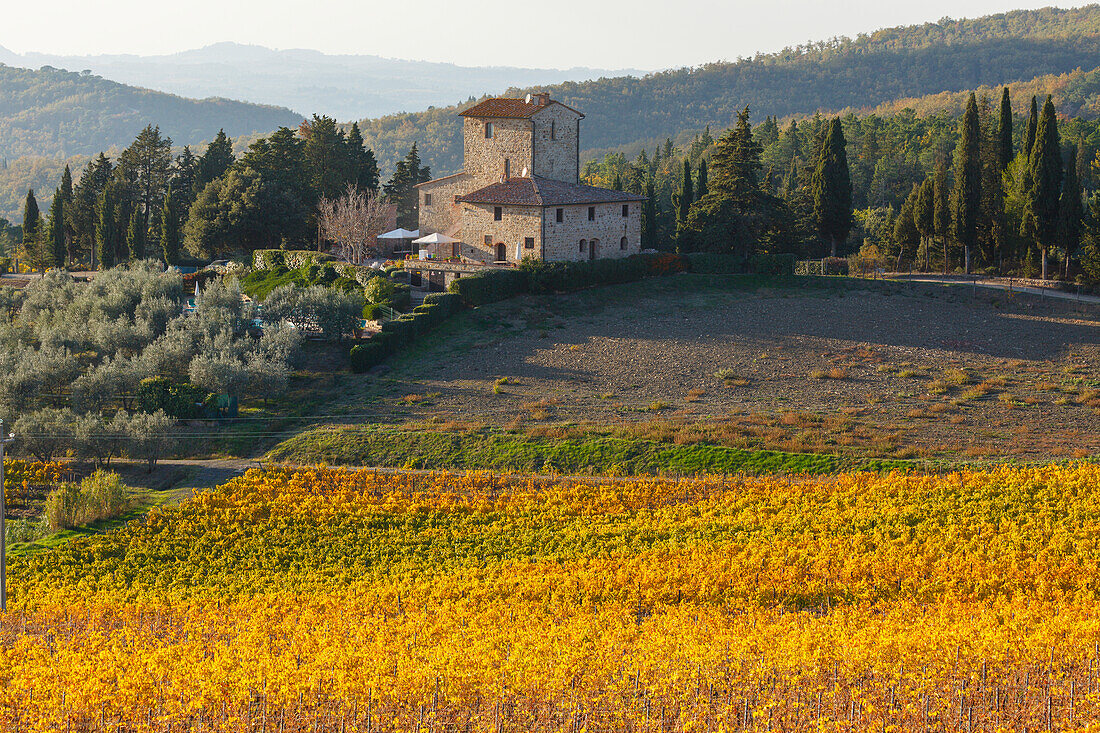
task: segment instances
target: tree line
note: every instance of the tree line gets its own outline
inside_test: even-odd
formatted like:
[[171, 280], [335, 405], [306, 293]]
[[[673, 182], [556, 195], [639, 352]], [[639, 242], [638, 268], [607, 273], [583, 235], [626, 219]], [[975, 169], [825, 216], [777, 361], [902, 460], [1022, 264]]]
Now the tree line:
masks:
[[415, 185], [431, 178], [430, 169], [421, 163], [416, 144], [396, 166], [392, 177], [382, 185], [374, 153], [365, 146], [356, 124], [345, 132], [332, 118], [315, 115], [295, 129], [284, 127], [254, 142], [238, 158], [226, 133], [222, 130], [200, 155], [187, 146], [173, 158], [171, 142], [156, 126], [148, 125], [114, 161], [103, 153], [88, 162], [76, 183], [67, 165], [44, 212], [33, 190], [25, 196], [18, 255], [35, 270], [86, 267], [100, 269], [153, 257], [170, 264], [227, 257], [262, 248], [320, 248], [323, 237], [318, 204], [340, 199], [349, 190], [382, 197], [396, 208], [398, 225], [415, 229], [418, 217], [418, 199]]
[[625, 189], [648, 196], [643, 218], [643, 246], [739, 252], [790, 252], [804, 258], [865, 253], [886, 266], [971, 272], [976, 269], [1026, 275], [1100, 278], [1093, 231], [1100, 227], [1100, 202], [1094, 194], [1100, 159], [1094, 154], [1098, 124], [1074, 118], [1060, 120], [1050, 97], [1042, 105], [1033, 97], [1029, 116], [1014, 115], [1009, 90], [1004, 88], [998, 105], [971, 94], [962, 116], [940, 115], [919, 119], [909, 111], [890, 117], [811, 118], [781, 127], [773, 116], [752, 127], [747, 107], [739, 115], [737, 124], [715, 140], [707, 128], [682, 151], [669, 139], [651, 154], [644, 150], [632, 161], [617, 153], [586, 165], [582, 174], [587, 183]]

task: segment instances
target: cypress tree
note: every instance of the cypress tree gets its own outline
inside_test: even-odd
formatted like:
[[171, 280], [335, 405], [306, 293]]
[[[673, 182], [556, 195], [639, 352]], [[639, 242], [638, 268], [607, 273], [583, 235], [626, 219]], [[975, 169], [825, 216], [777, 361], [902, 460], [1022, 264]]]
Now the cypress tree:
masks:
[[177, 263], [179, 255], [180, 235], [179, 220], [174, 190], [170, 187], [166, 195], [161, 211], [161, 222], [160, 229], [162, 254], [164, 261], [167, 265], [173, 265]]
[[[955, 180], [952, 195], [952, 238], [964, 248], [965, 270], [969, 275], [971, 252], [977, 244], [979, 219], [981, 207], [981, 132], [975, 94], [971, 93], [960, 127], [960, 138], [956, 148], [954, 176]], [[948, 272], [948, 263], [945, 255], [944, 272]]]
[[688, 218], [693, 200], [693, 188], [691, 167], [689, 162], [686, 158], [683, 162], [683, 170], [680, 188], [675, 198], [675, 202], [677, 207], [677, 231], [682, 230]]
[[1072, 256], [1076, 255], [1081, 241], [1082, 222], [1084, 217], [1082, 189], [1077, 171], [1077, 148], [1072, 146], [1069, 153], [1059, 207], [1059, 238], [1066, 253], [1064, 268], [1064, 277], [1068, 280], [1070, 276], [1070, 264]]
[[194, 189], [196, 195], [211, 181], [223, 175], [235, 159], [231, 141], [222, 129], [217, 135], [197, 162]]
[[1029, 118], [1026, 129], [1024, 155], [1029, 158], [1036, 139], [1038, 122], [1038, 110], [1037, 99], [1034, 95], [1031, 100], [1031, 105]]
[[707, 163], [706, 159], [700, 159], [699, 166], [694, 194], [696, 200], [702, 199], [708, 192], [708, 178]]
[[930, 242], [935, 236], [935, 204], [934, 183], [932, 178], [928, 178], [916, 189], [917, 193], [912, 209], [913, 223], [922, 240], [922, 244], [927, 248]]
[[[951, 215], [947, 171], [946, 165], [941, 160], [936, 167], [933, 179], [934, 207], [934, 220], [935, 234], [943, 244], [944, 257], [946, 263], [948, 251], [947, 243], [949, 238], [951, 227]], [[926, 252], [926, 270], [931, 267], [931, 254], [929, 248]]]
[[1059, 223], [1058, 214], [1063, 175], [1062, 155], [1055, 109], [1049, 95], [1039, 121], [1034, 145], [1029, 161], [1029, 168], [1032, 185], [1027, 204], [1027, 212], [1033, 224], [1033, 231], [1042, 255], [1042, 278], [1047, 280], [1048, 274], [1047, 264], [1049, 249], [1056, 243]]
[[22, 236], [22, 244], [23, 256], [30, 260], [36, 260], [39, 236], [41, 225], [41, 214], [33, 190], [29, 188], [25, 201], [23, 213]]
[[1008, 166], [1014, 156], [1013, 133], [1013, 118], [1009, 88], [1004, 86], [1001, 102], [998, 129], [998, 160], [1001, 172]]
[[116, 265], [115, 241], [117, 234], [115, 228], [115, 203], [113, 199], [111, 187], [107, 186], [101, 193], [96, 205], [96, 230], [95, 234], [96, 250], [99, 269], [107, 269]]
[[43, 253], [49, 264], [57, 268], [63, 268], [66, 263], [65, 212], [62, 191], [59, 187], [55, 192], [51, 205], [44, 240], [45, 247]]
[[146, 231], [143, 218], [137, 206], [133, 208], [130, 219], [126, 239], [127, 247], [133, 260], [139, 260], [144, 259], [145, 253], [145, 247]]
[[812, 181], [814, 205], [813, 212], [818, 231], [830, 244], [831, 257], [837, 257], [838, 246], [845, 241], [851, 228], [852, 214], [852, 190], [846, 154], [846, 143], [839, 118], [834, 118], [827, 126]]
[[912, 191], [902, 204], [894, 224], [893, 238], [899, 249], [896, 268], [900, 268], [903, 256], [907, 248], [916, 245], [921, 235], [915, 224], [916, 216], [916, 208], [922, 187], [914, 186]]
[[346, 143], [348, 150], [350, 175], [351, 181], [361, 191], [377, 192], [379, 184], [379, 171], [375, 156], [372, 150], [366, 148], [357, 122], [353, 122], [346, 138]]
[[655, 249], [655, 245], [657, 233], [657, 206], [654, 183], [651, 177], [646, 183], [645, 190], [646, 199], [642, 209], [642, 245], [644, 249]]

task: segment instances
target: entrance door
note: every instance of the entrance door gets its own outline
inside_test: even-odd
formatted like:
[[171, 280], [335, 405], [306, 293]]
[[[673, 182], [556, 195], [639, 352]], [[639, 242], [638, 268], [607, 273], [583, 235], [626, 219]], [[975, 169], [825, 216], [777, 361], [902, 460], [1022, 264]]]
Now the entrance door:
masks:
[[496, 261], [507, 261], [507, 249], [505, 243], [498, 243], [496, 246]]
[[592, 239], [589, 243], [589, 259], [594, 260], [598, 257], [598, 253], [599, 239]]

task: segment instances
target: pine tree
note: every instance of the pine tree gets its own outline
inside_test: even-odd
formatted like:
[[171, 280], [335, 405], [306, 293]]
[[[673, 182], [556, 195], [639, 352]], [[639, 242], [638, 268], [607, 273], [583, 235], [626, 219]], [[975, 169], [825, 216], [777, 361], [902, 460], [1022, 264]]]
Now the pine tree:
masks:
[[87, 164], [74, 191], [70, 217], [73, 230], [71, 246], [73, 257], [78, 259], [87, 255], [89, 263], [93, 266], [96, 255], [96, 243], [97, 203], [102, 192], [110, 180], [113, 166], [103, 153]]
[[1037, 133], [1038, 121], [1038, 108], [1036, 96], [1032, 96], [1031, 102], [1030, 113], [1025, 134], [1025, 140], [1024, 155], [1029, 158], [1035, 143]]
[[1007, 167], [1014, 157], [1013, 129], [1013, 116], [1009, 88], [1004, 86], [1002, 95], [998, 128], [998, 160], [1001, 172]]
[[1084, 215], [1083, 202], [1083, 193], [1077, 173], [1077, 147], [1071, 147], [1066, 167], [1059, 207], [1059, 239], [1066, 254], [1064, 266], [1064, 279], [1069, 280], [1071, 259], [1078, 253], [1081, 241], [1082, 223]]
[[59, 187], [55, 192], [49, 212], [43, 244], [44, 264], [57, 268], [65, 268], [66, 261], [65, 212], [62, 191]]
[[180, 245], [180, 224], [174, 190], [170, 186], [161, 210], [160, 237], [162, 254], [164, 261], [167, 265], [173, 265], [178, 262]]
[[707, 162], [705, 158], [700, 160], [695, 187], [694, 194], [696, 200], [702, 199], [708, 192], [708, 177]]
[[145, 258], [145, 251], [146, 229], [143, 221], [144, 217], [136, 206], [132, 211], [127, 232], [126, 243], [131, 257], [135, 260], [140, 260]]
[[1057, 243], [1059, 198], [1061, 193], [1063, 174], [1062, 155], [1056, 116], [1052, 99], [1048, 96], [1039, 121], [1034, 145], [1028, 163], [1031, 185], [1027, 202], [1027, 217], [1031, 223], [1029, 229], [1035, 238], [1042, 255], [1042, 279], [1048, 279], [1048, 250]]
[[[979, 219], [981, 210], [981, 132], [976, 97], [971, 92], [963, 118], [960, 123], [960, 135], [955, 154], [954, 183], [951, 200], [952, 212], [952, 237], [964, 250], [965, 270], [969, 275], [972, 249], [977, 245]], [[945, 250], [944, 273], [948, 273], [948, 263]]]
[[349, 163], [351, 181], [362, 191], [377, 192], [379, 185], [379, 172], [376, 159], [372, 150], [366, 148], [358, 124], [353, 122], [346, 138], [346, 144], [348, 149]]
[[211, 181], [222, 176], [235, 161], [232, 144], [222, 128], [198, 161], [195, 178], [194, 195], [196, 195]]
[[159, 127], [148, 125], [139, 133], [134, 142], [120, 156], [118, 169], [121, 176], [131, 183], [132, 196], [131, 201], [138, 211], [143, 230], [147, 231], [160, 206], [168, 186], [172, 166], [171, 139], [160, 136]]
[[839, 245], [846, 241], [852, 222], [852, 190], [846, 152], [846, 143], [839, 117], [829, 122], [819, 151], [818, 158], [812, 181], [814, 205], [814, 218], [819, 233], [830, 245], [831, 257], [837, 257]]

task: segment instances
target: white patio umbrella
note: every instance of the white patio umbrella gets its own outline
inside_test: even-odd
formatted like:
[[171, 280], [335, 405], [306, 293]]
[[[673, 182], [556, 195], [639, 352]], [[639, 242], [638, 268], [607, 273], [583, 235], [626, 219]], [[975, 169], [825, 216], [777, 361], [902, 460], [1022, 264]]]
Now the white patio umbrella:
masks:
[[378, 236], [379, 239], [413, 239], [419, 236], [419, 230], [408, 230], [403, 228], [399, 228], [388, 232], [387, 232]]
[[460, 240], [441, 233], [434, 233], [414, 240], [413, 244], [451, 244], [458, 243]]

